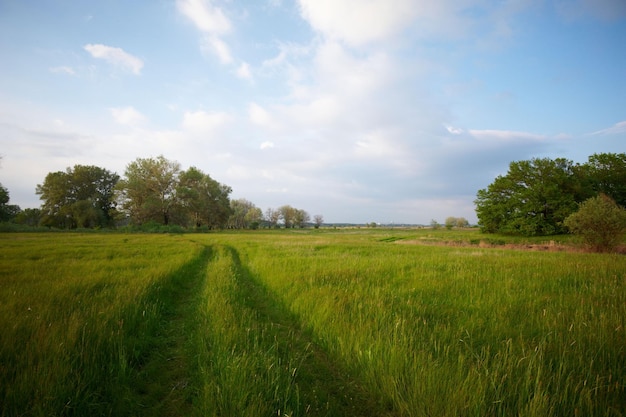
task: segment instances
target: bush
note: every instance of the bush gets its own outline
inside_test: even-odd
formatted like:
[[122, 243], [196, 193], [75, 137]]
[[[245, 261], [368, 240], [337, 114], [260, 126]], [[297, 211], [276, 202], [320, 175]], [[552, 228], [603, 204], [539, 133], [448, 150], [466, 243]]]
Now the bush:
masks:
[[572, 233], [581, 237], [583, 241], [590, 249], [600, 252], [609, 252], [614, 250], [618, 245], [626, 232], [626, 210], [618, 205], [609, 197], [603, 194], [600, 194], [581, 203], [577, 212], [573, 213], [565, 219], [564, 224]]

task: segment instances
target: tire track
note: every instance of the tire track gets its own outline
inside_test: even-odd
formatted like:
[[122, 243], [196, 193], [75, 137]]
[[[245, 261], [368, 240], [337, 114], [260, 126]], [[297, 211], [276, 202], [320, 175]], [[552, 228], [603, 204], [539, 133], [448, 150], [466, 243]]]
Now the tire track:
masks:
[[300, 365], [294, 375], [299, 394], [299, 408], [301, 415], [324, 416], [392, 416], [392, 411], [384, 408], [371, 394], [366, 391], [361, 383], [349, 375], [338, 362], [316, 343], [313, 335], [303, 329], [298, 319], [275, 294], [263, 286], [250, 270], [243, 264], [236, 249], [230, 246], [225, 247], [232, 258], [238, 289], [238, 297], [243, 306], [257, 312], [259, 321], [264, 322], [273, 332], [267, 336], [279, 344], [278, 350], [289, 358], [296, 358]]
[[206, 272], [211, 256], [211, 249], [204, 246], [197, 257], [172, 274], [163, 286], [159, 290], [160, 297], [163, 301], [161, 323], [154, 337], [156, 342], [139, 369], [135, 370], [130, 387], [133, 398], [139, 399], [131, 408], [136, 411], [126, 410], [127, 414], [147, 416], [180, 416], [193, 414], [193, 397], [197, 378], [191, 364], [194, 349], [190, 344], [194, 333], [199, 331], [195, 314], [201, 301], [201, 291], [206, 279]]

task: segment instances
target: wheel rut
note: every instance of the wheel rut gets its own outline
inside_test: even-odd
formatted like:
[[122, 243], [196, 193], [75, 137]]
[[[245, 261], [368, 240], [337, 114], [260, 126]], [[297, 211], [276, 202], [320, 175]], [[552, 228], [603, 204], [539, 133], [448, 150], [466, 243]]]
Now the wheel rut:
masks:
[[198, 331], [195, 314], [201, 301], [200, 296], [206, 277], [206, 270], [210, 261], [211, 251], [205, 245], [197, 257], [172, 274], [159, 291], [163, 300], [161, 323], [154, 337], [155, 343], [140, 368], [135, 371], [132, 380], [133, 397], [138, 399], [133, 408], [137, 410], [136, 415], [149, 416], [180, 416], [193, 414], [193, 400], [195, 379], [194, 370], [191, 364], [193, 353], [190, 341], [193, 337], [193, 333]]
[[242, 262], [236, 248], [226, 247], [232, 259], [236, 274], [240, 301], [248, 308], [255, 310], [258, 314], [258, 320], [264, 322], [273, 331], [266, 337], [273, 338], [279, 344], [278, 349], [287, 356], [298, 358], [299, 364], [295, 378], [299, 393], [300, 404], [299, 408], [301, 415], [323, 416], [394, 416], [392, 411], [383, 407], [364, 387], [359, 381], [351, 376], [340, 362], [331, 357], [315, 340], [314, 335], [304, 329], [296, 315], [291, 312], [280, 298], [267, 289], [261, 282]]

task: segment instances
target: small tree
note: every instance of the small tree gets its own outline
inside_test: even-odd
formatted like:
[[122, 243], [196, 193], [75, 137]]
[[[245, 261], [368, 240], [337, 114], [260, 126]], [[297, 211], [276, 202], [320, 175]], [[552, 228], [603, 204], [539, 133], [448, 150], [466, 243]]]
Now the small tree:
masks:
[[271, 208], [267, 208], [266, 212], [265, 213], [265, 220], [267, 221], [268, 225], [270, 228], [274, 228], [278, 227], [278, 222], [280, 218], [280, 213], [278, 209]]
[[589, 246], [592, 250], [600, 252], [609, 252], [615, 249], [626, 232], [626, 210], [618, 205], [609, 197], [602, 194], [587, 200], [580, 204], [578, 211], [567, 217], [564, 222], [565, 226], [573, 233], [580, 236], [585, 244]]
[[457, 219], [454, 217], [447, 217], [445, 221], [445, 225], [446, 229], [450, 230], [456, 225]]
[[317, 230], [323, 224], [324, 220], [322, 215], [318, 214], [314, 215], [314, 226]]
[[458, 217], [460, 218], [456, 218], [456, 227], [462, 228], [469, 227], [469, 222], [466, 218], [462, 217]]

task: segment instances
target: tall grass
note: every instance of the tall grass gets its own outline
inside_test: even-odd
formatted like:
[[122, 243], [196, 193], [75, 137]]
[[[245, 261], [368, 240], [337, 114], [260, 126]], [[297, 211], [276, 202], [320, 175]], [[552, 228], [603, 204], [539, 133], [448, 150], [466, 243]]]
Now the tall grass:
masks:
[[302, 415], [337, 416], [383, 415], [363, 392], [349, 382], [349, 377], [328, 360], [324, 351], [314, 344], [308, 334], [302, 330], [295, 316], [287, 310], [282, 301], [266, 290], [242, 263], [236, 249], [230, 246], [213, 246], [213, 257], [209, 267], [203, 305], [199, 311], [202, 331], [198, 332], [198, 362], [202, 385], [198, 395], [196, 411], [203, 416], [294, 416]]
[[228, 233], [188, 235], [0, 234], [0, 399], [2, 416], [33, 415], [361, 416], [561, 416], [620, 416], [626, 414], [626, 258], [618, 255], [528, 251], [461, 246], [411, 245], [402, 242], [445, 239], [471, 241], [481, 238], [474, 232], [377, 230]]
[[622, 415], [626, 408], [626, 349], [624, 329], [626, 314], [626, 260], [623, 256], [561, 253], [543, 253], [494, 249], [437, 247], [393, 244], [387, 239], [374, 239], [371, 233], [348, 235], [313, 234], [252, 241], [233, 236], [251, 269], [289, 308], [335, 360], [342, 363], [363, 382], [372, 396], [399, 415], [522, 415], [529, 416], [588, 415]]
[[198, 246], [174, 237], [148, 236], [55, 234], [0, 235], [0, 400], [3, 416], [24, 415], [129, 415], [141, 408], [142, 394], [134, 391], [141, 372], [158, 341], [158, 333], [168, 305], [169, 288], [181, 269], [199, 254]]

